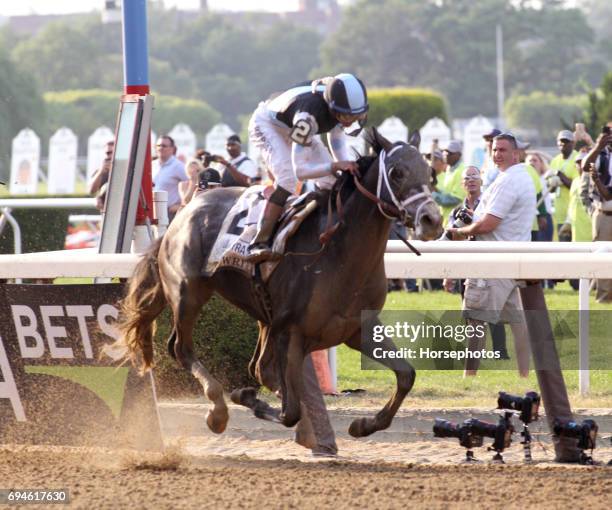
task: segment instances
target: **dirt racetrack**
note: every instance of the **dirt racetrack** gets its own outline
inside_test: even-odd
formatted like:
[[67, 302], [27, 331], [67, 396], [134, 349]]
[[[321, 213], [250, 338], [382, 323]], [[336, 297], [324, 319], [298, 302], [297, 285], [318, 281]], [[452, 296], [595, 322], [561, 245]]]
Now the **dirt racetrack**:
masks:
[[180, 453], [148, 454], [90, 448], [48, 447], [13, 447], [0, 448], [0, 478], [2, 487], [41, 488], [70, 488], [71, 508], [332, 508], [391, 508], [424, 507], [430, 508], [505, 507], [565, 508], [574, 504], [587, 508], [610, 508], [609, 486], [612, 481], [612, 468], [597, 468], [542, 465], [438, 465], [391, 463], [366, 463], [330, 460], [307, 462], [295, 460], [257, 460], [244, 457], [188, 456]]
[[[482, 462], [470, 465], [460, 464], [465, 452], [453, 439], [432, 439], [431, 432], [433, 417], [440, 416], [456, 422], [471, 416], [482, 418], [490, 417], [490, 411], [474, 409], [401, 410], [391, 428], [365, 439], [355, 440], [346, 433], [348, 424], [354, 417], [373, 413], [371, 409], [331, 409], [330, 414], [336, 432], [340, 455], [337, 459], [313, 458], [309, 452], [291, 441], [292, 432], [277, 425], [255, 419], [244, 408], [230, 407], [230, 425], [224, 434], [217, 436], [207, 430], [204, 419], [208, 404], [184, 403], [162, 403], [160, 410], [163, 434], [168, 447], [165, 453], [145, 453], [132, 450], [92, 447], [0, 445], [0, 489], [69, 489], [72, 508], [265, 508], [426, 508], [563, 508], [578, 505], [591, 509], [610, 508], [609, 488], [612, 481], [612, 467], [561, 465], [552, 463], [553, 453], [545, 425], [533, 424], [532, 433], [548, 445], [546, 450], [533, 443], [533, 465], [524, 465], [522, 448], [516, 435], [512, 446], [504, 452], [505, 466], [491, 463], [492, 453], [481, 447], [474, 452]], [[612, 429], [612, 413], [608, 410], [591, 410], [588, 416], [597, 419], [602, 432]], [[593, 455], [606, 463], [612, 456], [610, 443], [602, 438]]]

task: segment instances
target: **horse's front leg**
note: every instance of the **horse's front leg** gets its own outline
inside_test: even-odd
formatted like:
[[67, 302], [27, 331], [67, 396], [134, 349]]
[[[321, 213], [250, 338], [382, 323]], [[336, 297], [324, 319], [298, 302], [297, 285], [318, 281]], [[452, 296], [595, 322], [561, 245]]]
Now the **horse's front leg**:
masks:
[[[371, 341], [361, 342], [361, 328], [350, 339], [345, 342], [348, 346], [359, 351], [365, 355], [389, 368], [395, 373], [397, 386], [395, 392], [385, 406], [372, 418], [363, 417], [354, 420], [349, 427], [349, 433], [354, 437], [362, 437], [367, 436], [377, 431], [388, 428], [406, 396], [412, 388], [415, 380], [416, 374], [415, 370], [408, 362], [401, 358], [388, 359], [390, 358], [376, 359], [373, 355], [374, 346]], [[385, 351], [392, 351], [397, 350], [392, 340], [385, 336], [384, 341], [374, 344]], [[381, 324], [377, 316], [365, 324], [367, 331], [372, 331], [372, 326]]]
[[290, 331], [286, 351], [282, 353], [281, 358], [282, 398], [282, 411], [280, 417], [283, 424], [288, 427], [292, 427], [300, 420], [301, 412], [301, 400], [303, 389], [304, 340], [302, 335], [294, 325]]
[[223, 396], [223, 387], [210, 373], [195, 355], [193, 347], [193, 329], [202, 305], [212, 296], [212, 289], [208, 288], [201, 280], [184, 279], [179, 286], [178, 299], [170, 300], [172, 309], [174, 326], [176, 333], [173, 347], [176, 360], [198, 380], [202, 386], [206, 397], [213, 403], [213, 407], [209, 412], [206, 419], [209, 429], [215, 433], [221, 433], [225, 430], [229, 417], [228, 409]]

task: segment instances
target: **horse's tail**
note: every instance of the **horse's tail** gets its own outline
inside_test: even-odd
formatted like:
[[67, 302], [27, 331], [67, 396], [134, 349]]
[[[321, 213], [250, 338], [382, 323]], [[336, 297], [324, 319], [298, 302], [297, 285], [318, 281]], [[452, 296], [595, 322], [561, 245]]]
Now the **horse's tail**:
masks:
[[122, 349], [125, 357], [129, 357], [134, 365], [144, 372], [152, 366], [153, 358], [153, 339], [155, 332], [155, 320], [166, 306], [166, 300], [163, 292], [158, 265], [158, 255], [162, 239], [158, 239], [138, 263], [130, 280], [127, 294], [120, 303], [120, 311], [117, 326], [121, 335], [116, 346]]

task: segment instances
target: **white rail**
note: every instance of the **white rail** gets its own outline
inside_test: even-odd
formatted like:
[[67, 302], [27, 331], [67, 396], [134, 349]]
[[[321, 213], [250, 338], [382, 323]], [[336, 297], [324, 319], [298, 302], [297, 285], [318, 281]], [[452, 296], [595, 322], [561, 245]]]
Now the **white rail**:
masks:
[[[386, 274], [390, 278], [462, 278], [467, 277], [488, 278], [541, 279], [561, 279], [580, 278], [579, 310], [588, 310], [588, 294], [590, 278], [612, 278], [612, 252], [599, 251], [604, 243], [580, 243], [582, 252], [556, 253], [523, 253], [517, 243], [443, 242], [427, 243], [427, 249], [421, 257], [410, 253], [385, 253]], [[0, 279], [30, 278], [81, 277], [107, 278], [112, 277], [129, 277], [141, 256], [136, 254], [99, 254], [90, 249], [16, 255], [0, 255]], [[580, 314], [579, 380], [580, 392], [586, 394], [589, 388], [589, 367], [588, 354], [589, 350], [588, 327], [584, 314]], [[458, 247], [459, 251], [440, 253], [432, 252], [437, 247], [447, 250], [447, 245]], [[484, 253], [479, 251], [490, 247], [496, 249], [502, 246], [506, 249], [504, 253]], [[527, 243], [530, 247], [556, 243]], [[464, 252], [460, 249], [469, 249], [471, 253]]]

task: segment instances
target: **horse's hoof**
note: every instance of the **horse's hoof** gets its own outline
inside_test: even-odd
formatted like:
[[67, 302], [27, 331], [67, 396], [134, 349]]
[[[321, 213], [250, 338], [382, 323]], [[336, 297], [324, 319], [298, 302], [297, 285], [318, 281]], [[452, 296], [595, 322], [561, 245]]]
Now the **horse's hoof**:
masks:
[[294, 415], [281, 413], [280, 416], [280, 420], [283, 425], [289, 428], [293, 427], [294, 426], [299, 422], [300, 418], [300, 414], [299, 412]]
[[212, 412], [214, 411], [209, 411], [206, 418], [206, 422], [209, 428], [212, 432], [216, 434], [220, 434], [224, 432], [228, 423], [229, 417], [226, 409], [225, 412], [217, 413]]
[[370, 435], [373, 431], [367, 430], [369, 429], [368, 424], [369, 419], [364, 417], [354, 420], [349, 427], [349, 434], [353, 437], [357, 438], [364, 437]]
[[259, 400], [253, 408], [253, 412], [255, 417], [268, 421], [276, 423], [281, 423], [280, 416], [280, 410], [273, 408], [266, 403]]
[[230, 398], [233, 403], [251, 408], [255, 405], [256, 401], [257, 391], [253, 388], [242, 388], [234, 390], [231, 394]]

